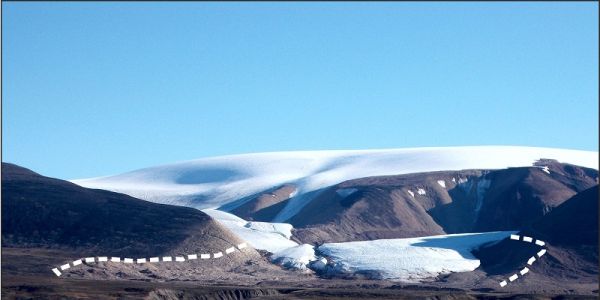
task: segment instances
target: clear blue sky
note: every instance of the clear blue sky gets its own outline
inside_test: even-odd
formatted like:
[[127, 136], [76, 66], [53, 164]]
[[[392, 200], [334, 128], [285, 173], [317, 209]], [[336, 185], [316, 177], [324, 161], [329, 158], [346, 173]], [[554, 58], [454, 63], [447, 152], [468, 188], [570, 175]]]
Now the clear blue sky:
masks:
[[50, 176], [68, 179], [113, 174], [148, 166], [215, 155], [284, 150], [393, 148], [398, 147], [470, 145], [523, 145], [598, 150], [598, 3], [146, 3], [4, 3], [2, 20], [3, 70], [3, 161], [13, 162]]

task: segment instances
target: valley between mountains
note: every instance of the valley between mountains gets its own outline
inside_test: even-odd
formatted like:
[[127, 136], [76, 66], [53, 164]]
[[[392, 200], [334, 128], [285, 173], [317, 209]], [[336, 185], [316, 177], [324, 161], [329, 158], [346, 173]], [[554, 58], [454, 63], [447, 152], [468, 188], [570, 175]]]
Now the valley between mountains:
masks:
[[[598, 156], [596, 152], [526, 147], [483, 146], [352, 151], [310, 151], [263, 153], [207, 158], [148, 168], [112, 176], [67, 181], [44, 176], [14, 164], [2, 162], [2, 297], [61, 298], [233, 299], [350, 299], [447, 298], [526, 297], [538, 299], [558, 297], [598, 297]], [[130, 264], [98, 261], [98, 257], [144, 259]], [[153, 257], [184, 257], [184, 261], [148, 261]], [[71, 263], [85, 257], [94, 257], [93, 262]], [[202, 253], [211, 254], [210, 259], [199, 259]], [[60, 277], [53, 273], [52, 268], [60, 269]], [[198, 259], [189, 259], [188, 254], [197, 254]], [[234, 246], [248, 244], [243, 250]]]

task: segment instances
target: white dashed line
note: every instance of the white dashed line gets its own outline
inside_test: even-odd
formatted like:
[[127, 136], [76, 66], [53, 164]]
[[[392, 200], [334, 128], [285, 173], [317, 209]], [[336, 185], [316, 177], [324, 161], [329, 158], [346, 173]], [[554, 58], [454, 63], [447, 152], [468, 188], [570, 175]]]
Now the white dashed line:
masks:
[[546, 249], [544, 249], [540, 250], [537, 254], [539, 258], [540, 257], [542, 256], [546, 253]]
[[[142, 258], [133, 259], [133, 258], [110, 257], [110, 262], [130, 264], [136, 263], [139, 264], [150, 262], [151, 263], [156, 263], [160, 261], [160, 257]], [[177, 262], [185, 262], [187, 256], [187, 260], [198, 260], [198, 254], [189, 254], [186, 256], [178, 256], [174, 257], [170, 256], [161, 257], [163, 262], [172, 262], [173, 260]], [[88, 257], [71, 262], [73, 266], [81, 265], [85, 261], [86, 263], [101, 262], [107, 262], [109, 257], [102, 257], [92, 257]], [[225, 249], [225, 254], [230, 254], [236, 251], [236, 247], [240, 250], [247, 247], [247, 243], [241, 243], [239, 244]], [[52, 268], [52, 272], [57, 276], [61, 276], [63, 274], [59, 270], [68, 270], [72, 265], [68, 263], [56, 268]], [[200, 259], [211, 259], [211, 253], [205, 253], [200, 255]], [[212, 254], [213, 258], [219, 258], [224, 256], [223, 252], [216, 252]]]
[[[533, 238], [526, 236], [522, 236], [522, 242], [533, 243]], [[519, 271], [520, 275], [522, 276], [530, 271], [529, 267], [525, 267]], [[532, 265], [536, 261], [536, 257], [532, 255], [527, 262], [527, 265]], [[537, 254], [538, 258], [544, 255], [548, 251], [543, 247]], [[510, 240], [515, 240], [519, 241], [521, 238], [521, 236], [512, 234], [510, 236]], [[511, 282], [519, 278], [518, 274], [514, 274], [507, 279]], [[540, 240], [535, 240], [535, 244], [539, 246], [545, 246], [545, 242]], [[499, 283], [500, 287], [505, 287], [508, 283], [504, 280]]]

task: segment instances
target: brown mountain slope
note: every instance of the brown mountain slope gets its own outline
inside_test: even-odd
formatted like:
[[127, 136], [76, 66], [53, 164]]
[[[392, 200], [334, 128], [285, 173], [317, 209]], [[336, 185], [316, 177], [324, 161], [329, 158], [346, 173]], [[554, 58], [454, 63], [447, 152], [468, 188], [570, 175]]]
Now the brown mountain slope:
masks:
[[530, 231], [537, 236], [543, 238], [553, 245], [598, 245], [598, 210], [599, 192], [598, 185], [577, 194], [537, 221], [532, 223]]
[[[247, 199], [242, 199], [242, 204], [227, 211], [228, 211], [246, 220], [263, 221], [271, 221], [283, 207], [283, 204], [287, 203], [287, 200], [296, 192], [296, 187], [290, 184], [287, 184], [282, 186], [262, 192], [252, 196]], [[235, 206], [237, 203], [233, 203], [228, 206]]]
[[[532, 271], [543, 276], [564, 280], [571, 280], [575, 278], [580, 282], [597, 282], [598, 274], [598, 184], [572, 197], [546, 215], [536, 220], [528, 227], [523, 230], [520, 234], [542, 240], [546, 242], [547, 254], [541, 258], [531, 266]], [[507, 274], [525, 266], [527, 259], [540, 250], [540, 246], [511, 240], [506, 240], [494, 245], [485, 247], [474, 253], [481, 261], [481, 267], [487, 274]]]
[[491, 172], [486, 178], [492, 182], [486, 193], [482, 207], [473, 230], [478, 231], [509, 230], [525, 228], [534, 220], [544, 215], [577, 193], [586, 189], [596, 184], [597, 171], [590, 169], [564, 164], [553, 163], [549, 165], [548, 173], [540, 168], [513, 168]]
[[[332, 187], [322, 192], [289, 221], [297, 228], [294, 235], [304, 242], [335, 242], [389, 238], [400, 238], [444, 234], [444, 230], [427, 211], [437, 206], [452, 203], [452, 198], [445, 189], [454, 188], [459, 178], [475, 177], [479, 175], [480, 171], [470, 171], [456, 172], [450, 171], [364, 178], [348, 181]], [[437, 180], [445, 180], [444, 187], [439, 184]]]
[[[122, 194], [100, 190], [89, 189], [61, 180], [45, 177], [26, 169], [12, 164], [2, 163], [2, 246], [14, 248], [35, 248], [60, 249], [86, 256], [150, 257], [164, 255], [177, 255], [215, 251], [221, 251], [243, 241], [202, 212], [191, 208], [158, 204], [141, 200]], [[252, 249], [223, 258], [221, 264], [237, 266], [246, 259], [260, 259], [259, 253]]]
[[[252, 285], [265, 280], [292, 280], [298, 276], [270, 263], [254, 249], [249, 247], [229, 253], [224, 250], [244, 242], [203, 212], [191, 208], [158, 204], [141, 200], [125, 195], [101, 190], [87, 189], [66, 181], [45, 177], [15, 165], [2, 163], [2, 299], [9, 288], [4, 283], [10, 281], [19, 298], [24, 296], [24, 289], [39, 290], [47, 287], [40, 287], [40, 283], [49, 282], [61, 287], [72, 288], [84, 279], [99, 287], [119, 281], [128, 280], [151, 282], [191, 281], [204, 284], [229, 283]], [[86, 262], [63, 271], [59, 278], [50, 269], [89, 256], [125, 257], [134, 259], [167, 256], [182, 256], [186, 258], [183, 262], [161, 262], [125, 264], [121, 262]], [[223, 252], [221, 258], [201, 259], [199, 254]], [[73, 298], [89, 297], [97, 299], [93, 294], [80, 293], [69, 295]], [[188, 260], [187, 254], [198, 254], [198, 259]], [[52, 293], [52, 290], [40, 290], [44, 293]]]
[[519, 230], [527, 227], [534, 220], [544, 215], [573, 195], [596, 184], [598, 171], [586, 168], [545, 160], [539, 162], [540, 166], [489, 170], [447, 171], [363, 178], [344, 182], [324, 190], [289, 220], [296, 228], [294, 235], [304, 242], [312, 243], [411, 237], [449, 233], [477, 232], [505, 230]]

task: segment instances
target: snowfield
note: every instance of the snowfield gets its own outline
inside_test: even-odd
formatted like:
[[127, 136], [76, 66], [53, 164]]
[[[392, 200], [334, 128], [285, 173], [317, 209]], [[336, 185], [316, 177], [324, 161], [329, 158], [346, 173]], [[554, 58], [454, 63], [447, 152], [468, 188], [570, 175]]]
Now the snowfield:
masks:
[[474, 146], [470, 147], [416, 148], [381, 150], [343, 151], [309, 151], [258, 153], [205, 158], [201, 159], [148, 168], [112, 176], [75, 180], [71, 181], [84, 187], [111, 190], [154, 202], [188, 206], [200, 209], [217, 208], [234, 201], [286, 183], [293, 184], [297, 189], [288, 204], [275, 218], [275, 222], [284, 222], [295, 214], [312, 199], [309, 193], [347, 180], [371, 176], [390, 175], [447, 170], [476, 169], [499, 169], [508, 167], [529, 166], [541, 158], [554, 159], [559, 161], [596, 169], [598, 164], [598, 152], [528, 147], [500, 146]]
[[502, 241], [515, 231], [458, 234], [402, 239], [387, 239], [368, 241], [337, 243], [326, 243], [319, 247], [318, 251], [328, 259], [329, 263], [328, 268], [330, 273], [346, 274], [361, 273], [373, 278], [395, 280], [407, 282], [417, 282], [454, 272], [465, 272], [475, 270], [480, 264], [479, 260], [472, 255], [471, 251], [487, 243]]

